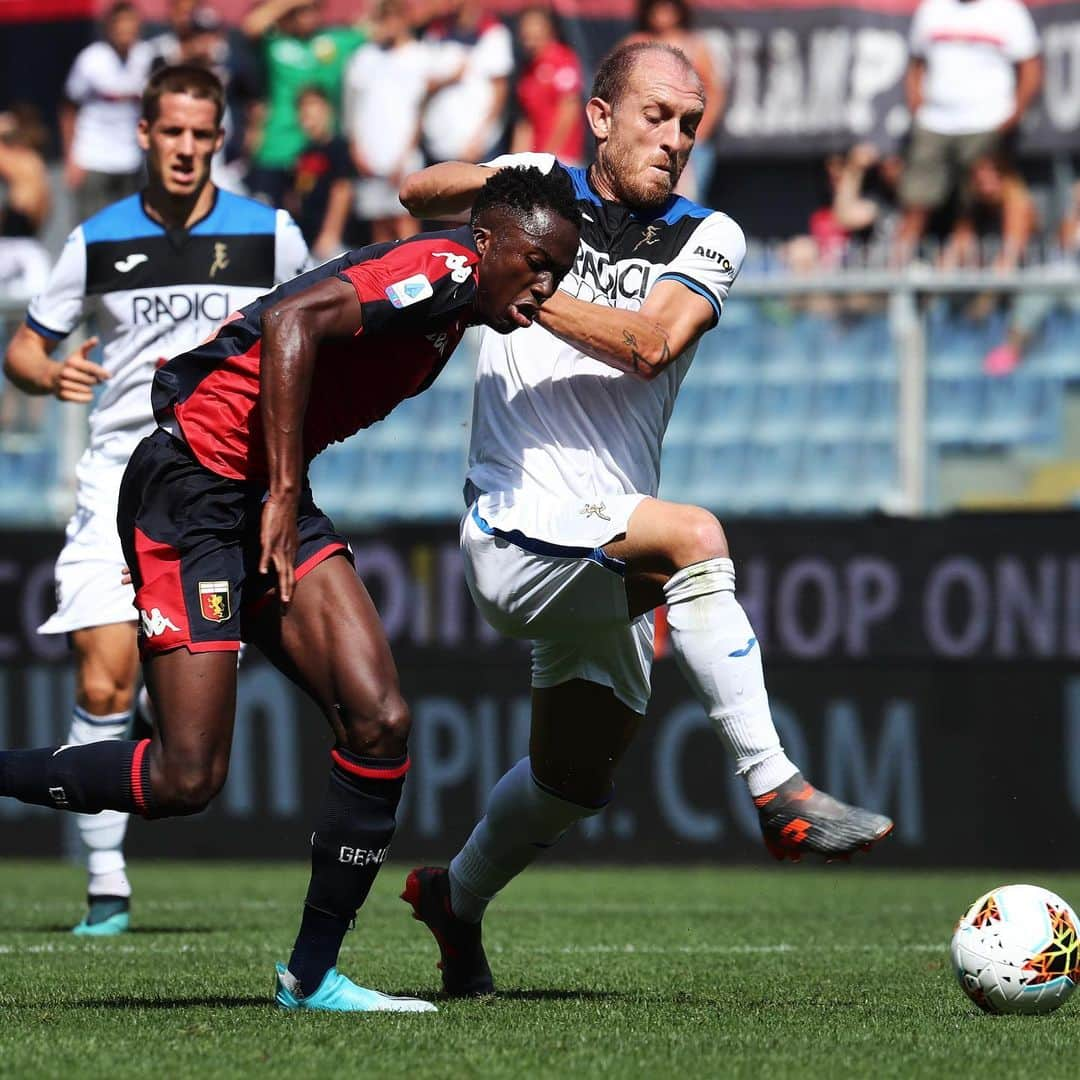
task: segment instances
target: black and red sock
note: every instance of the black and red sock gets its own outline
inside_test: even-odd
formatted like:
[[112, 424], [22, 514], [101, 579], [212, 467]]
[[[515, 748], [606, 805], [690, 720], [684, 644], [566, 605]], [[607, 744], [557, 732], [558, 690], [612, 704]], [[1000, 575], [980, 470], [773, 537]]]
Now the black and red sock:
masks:
[[331, 752], [331, 768], [327, 791], [312, 841], [312, 871], [301, 927], [288, 966], [306, 995], [317, 989], [328, 970], [336, 964], [343, 938], [368, 894], [387, 852], [395, 829], [397, 809], [409, 763], [408, 758], [367, 758], [338, 747]]
[[0, 796], [14, 797], [25, 803], [78, 812], [95, 813], [107, 808], [151, 817], [152, 805], [149, 777], [149, 739], [138, 741], [106, 741], [83, 745], [0, 751]]

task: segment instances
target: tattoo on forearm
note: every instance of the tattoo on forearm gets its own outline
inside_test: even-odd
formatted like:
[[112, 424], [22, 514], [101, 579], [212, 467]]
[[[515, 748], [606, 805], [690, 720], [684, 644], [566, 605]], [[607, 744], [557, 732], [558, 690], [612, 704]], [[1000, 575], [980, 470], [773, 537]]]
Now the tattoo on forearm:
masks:
[[661, 370], [670, 362], [670, 352], [667, 340], [663, 341], [660, 355], [655, 363], [649, 361], [636, 347], [636, 340], [633, 334], [624, 331], [624, 342], [631, 347], [631, 359], [633, 370], [636, 374]]
[[637, 342], [636, 337], [631, 331], [623, 329], [623, 342], [631, 349], [631, 360], [634, 372], [639, 373], [641, 369], [642, 365], [646, 365], [645, 359], [637, 349]]

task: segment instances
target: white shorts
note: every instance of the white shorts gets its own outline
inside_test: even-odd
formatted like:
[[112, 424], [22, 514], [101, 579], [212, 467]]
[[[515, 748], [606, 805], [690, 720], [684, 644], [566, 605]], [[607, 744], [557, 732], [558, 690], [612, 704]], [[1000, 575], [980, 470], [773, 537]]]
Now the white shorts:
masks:
[[478, 608], [491, 625], [508, 636], [532, 640], [532, 686], [549, 687], [578, 678], [610, 687], [622, 703], [644, 715], [649, 698], [653, 643], [652, 615], [629, 617], [622, 564], [605, 556], [600, 547], [624, 533], [631, 514], [646, 495], [612, 495], [594, 503], [531, 498], [516, 502], [505, 494], [484, 494], [475, 501], [461, 521], [461, 539], [466, 579]]
[[65, 545], [56, 563], [55, 579], [58, 610], [37, 631], [43, 634], [58, 634], [115, 623], [137, 621], [133, 588], [121, 582], [124, 558], [116, 526], [118, 493], [126, 463], [88, 450], [79, 462], [77, 469], [76, 509], [67, 526]]

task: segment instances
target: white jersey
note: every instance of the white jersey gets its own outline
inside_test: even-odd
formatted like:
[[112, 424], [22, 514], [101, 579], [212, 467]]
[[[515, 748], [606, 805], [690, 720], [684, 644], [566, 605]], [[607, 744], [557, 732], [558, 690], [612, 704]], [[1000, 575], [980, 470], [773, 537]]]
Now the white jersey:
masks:
[[230, 314], [309, 267], [309, 255], [298, 226], [286, 212], [219, 190], [210, 213], [187, 230], [167, 230], [145, 213], [139, 193], [106, 208], [72, 231], [43, 292], [31, 301], [26, 320], [31, 329], [52, 340], [64, 339], [89, 317], [104, 346], [101, 363], [111, 375], [100, 387], [90, 418], [89, 452], [125, 463], [139, 440], [155, 428], [149, 389], [155, 371], [164, 361], [199, 344]]
[[925, 61], [924, 99], [915, 119], [921, 127], [942, 134], [962, 134], [993, 130], [1011, 115], [1015, 107], [1015, 64], [1038, 55], [1040, 48], [1037, 28], [1026, 6], [1018, 0], [923, 0], [913, 19], [910, 32], [910, 54]]
[[72, 149], [73, 160], [84, 169], [112, 174], [133, 173], [140, 168], [144, 157], [135, 137], [143, 89], [150, 73], [155, 51], [147, 41], [135, 42], [126, 57], [121, 57], [109, 43], [100, 41], [87, 46], [76, 57], [65, 83], [64, 95], [78, 107]]
[[[518, 503], [516, 492], [597, 503], [607, 496], [630, 494], [656, 495], [659, 483], [661, 443], [681, 384], [696, 350], [696, 342], [650, 382], [592, 359], [535, 324], [504, 336], [485, 329], [477, 368], [468, 478], [481, 492], [502, 493], [502, 505]], [[675, 195], [653, 214], [639, 214], [622, 205], [604, 200], [591, 189], [585, 169], [566, 167], [575, 189], [584, 222], [575, 265], [560, 288], [576, 297], [602, 306], [637, 311], [658, 281], [676, 281], [710, 301], [717, 319], [745, 254], [745, 239], [739, 226], [730, 218]], [[550, 155], [521, 154], [495, 159], [490, 165], [535, 164], [547, 170], [555, 161]]]
[[509, 79], [514, 70], [513, 38], [507, 27], [492, 17], [472, 32], [454, 28], [442, 39], [428, 42], [433, 51], [436, 74], [450, 78], [460, 69], [461, 76], [433, 94], [424, 111], [422, 126], [424, 139], [430, 154], [435, 160], [461, 160], [473, 142], [478, 142], [483, 153], [496, 144], [504, 123], [502, 114], [488, 119], [495, 96], [494, 79]]

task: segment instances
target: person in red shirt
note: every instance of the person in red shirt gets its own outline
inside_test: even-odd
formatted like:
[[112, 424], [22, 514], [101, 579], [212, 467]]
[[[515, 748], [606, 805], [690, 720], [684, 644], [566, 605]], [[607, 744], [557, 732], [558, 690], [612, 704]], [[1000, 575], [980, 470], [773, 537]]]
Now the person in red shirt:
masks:
[[564, 164], [580, 164], [584, 157], [584, 126], [582, 100], [583, 85], [580, 61], [574, 51], [562, 41], [555, 14], [542, 6], [523, 11], [518, 23], [518, 42], [528, 61], [518, 80], [516, 91], [520, 114], [513, 131], [511, 153], [536, 152], [553, 154]]
[[204, 344], [167, 362], [155, 375], [151, 399], [160, 427], [137, 446], [120, 487], [118, 526], [139, 609], [144, 671], [158, 718], [153, 738], [0, 752], [0, 794], [38, 805], [93, 814], [109, 807], [155, 818], [199, 813], [222, 788], [228, 767], [237, 683], [235, 652], [246, 639], [321, 706], [335, 737], [327, 793], [312, 838], [312, 873], [299, 934], [287, 968], [278, 964], [277, 1002], [282, 1008], [330, 1011], [431, 1011], [430, 1003], [381, 995], [353, 984], [334, 968], [342, 940], [387, 854], [409, 759], [406, 747], [410, 723], [390, 649], [371, 599], [353, 569], [348, 545], [314, 503], [306, 478], [308, 462], [329, 444], [385, 417], [403, 399], [423, 391], [438, 375], [470, 323], [481, 322], [504, 334], [531, 322], [573, 264], [579, 240], [579, 215], [571, 183], [561, 170], [507, 169], [492, 177], [475, 205], [469, 226], [353, 251], [285, 284], [235, 314]]

